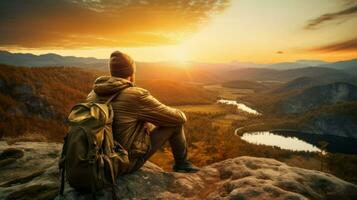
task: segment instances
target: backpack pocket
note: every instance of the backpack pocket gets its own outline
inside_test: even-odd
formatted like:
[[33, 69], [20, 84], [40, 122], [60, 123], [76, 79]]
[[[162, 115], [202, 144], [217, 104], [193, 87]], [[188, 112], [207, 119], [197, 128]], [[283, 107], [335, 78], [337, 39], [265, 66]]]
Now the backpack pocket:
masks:
[[133, 142], [131, 148], [130, 152], [130, 156], [135, 158], [140, 157], [144, 155], [149, 151], [151, 142], [150, 141], [150, 137], [148, 131], [145, 129], [144, 129], [145, 131], [140, 132], [136, 137]]

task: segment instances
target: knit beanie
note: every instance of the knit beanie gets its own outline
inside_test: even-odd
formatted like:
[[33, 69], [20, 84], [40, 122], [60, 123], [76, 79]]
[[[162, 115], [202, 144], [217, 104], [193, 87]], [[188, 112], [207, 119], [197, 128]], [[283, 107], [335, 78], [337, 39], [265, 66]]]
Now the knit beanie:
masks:
[[110, 57], [110, 70], [111, 76], [119, 77], [122, 78], [126, 78], [134, 74], [135, 70], [135, 64], [133, 59], [129, 56], [121, 52], [117, 51], [116, 51], [112, 53]]

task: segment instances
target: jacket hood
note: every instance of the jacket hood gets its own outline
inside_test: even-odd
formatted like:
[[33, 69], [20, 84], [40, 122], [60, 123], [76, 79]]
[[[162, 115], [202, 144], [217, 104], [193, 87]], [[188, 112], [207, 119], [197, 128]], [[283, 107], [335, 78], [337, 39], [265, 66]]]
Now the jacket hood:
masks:
[[123, 89], [124, 88], [129, 86], [133, 86], [133, 83], [128, 80], [122, 78], [107, 76], [102, 76], [98, 78], [97, 78], [94, 83], [93, 90], [97, 95], [102, 96], [111, 95]]

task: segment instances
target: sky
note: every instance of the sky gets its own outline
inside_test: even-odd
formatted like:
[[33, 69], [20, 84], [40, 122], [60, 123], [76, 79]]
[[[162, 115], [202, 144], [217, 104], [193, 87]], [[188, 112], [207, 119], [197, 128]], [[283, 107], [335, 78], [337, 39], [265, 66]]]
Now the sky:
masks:
[[185, 62], [189, 61], [213, 63], [224, 63], [236, 61], [262, 63], [269, 63], [307, 59], [316, 59], [328, 61], [336, 61], [357, 58], [357, 0], [199, 0], [46, 0], [0, 0], [0, 49], [16, 52], [39, 54], [54, 53], [65, 55], [85, 57], [108, 58], [112, 51], [119, 50], [127, 53], [132, 56], [135, 60], [149, 62], [166, 61]]

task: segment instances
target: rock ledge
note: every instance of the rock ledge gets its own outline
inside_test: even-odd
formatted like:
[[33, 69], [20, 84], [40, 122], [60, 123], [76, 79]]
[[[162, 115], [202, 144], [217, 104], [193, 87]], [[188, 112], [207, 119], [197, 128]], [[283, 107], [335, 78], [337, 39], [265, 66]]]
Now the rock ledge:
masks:
[[[165, 172], [155, 164], [148, 162], [138, 172], [119, 178], [117, 192], [120, 199], [193, 199], [235, 199], [239, 200], [250, 199], [287, 199], [291, 200], [310, 199], [337, 199], [342, 200], [357, 199], [357, 186], [337, 178], [329, 174], [316, 171], [292, 167], [272, 159], [248, 157], [243, 156], [219, 162], [205, 167], [199, 172], [195, 174], [185, 174], [170, 172]], [[1, 166], [0, 175], [0, 199], [61, 199], [57, 195], [59, 184], [57, 162], [61, 148], [61, 144], [51, 143], [37, 143], [31, 142], [8, 145], [4, 142], [0, 142], [0, 153], [11, 147], [24, 152], [23, 156]], [[66, 185], [65, 199], [82, 200], [90, 198], [90, 194], [81, 194]], [[110, 191], [102, 191], [97, 194], [98, 199], [111, 199]], [[6, 159], [0, 155], [0, 159]]]

